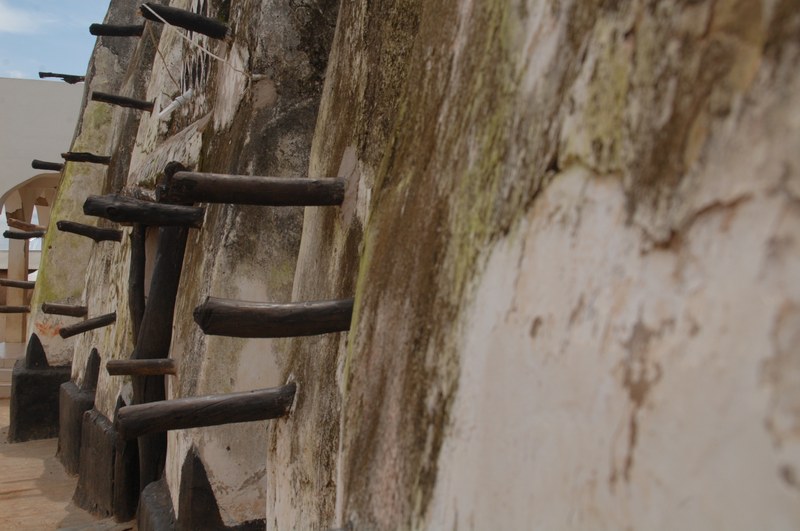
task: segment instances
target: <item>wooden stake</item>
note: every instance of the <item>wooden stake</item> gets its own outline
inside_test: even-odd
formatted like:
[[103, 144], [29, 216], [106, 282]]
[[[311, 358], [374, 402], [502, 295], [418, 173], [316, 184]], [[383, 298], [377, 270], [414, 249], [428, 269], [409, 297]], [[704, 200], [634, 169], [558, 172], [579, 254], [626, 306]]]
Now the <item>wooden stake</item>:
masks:
[[38, 75], [40, 79], [49, 78], [61, 78], [65, 82], [69, 84], [74, 84], [85, 81], [85, 77], [83, 76], [64, 74], [49, 72], [39, 72]]
[[107, 165], [110, 164], [111, 158], [110, 156], [101, 156], [86, 152], [68, 152], [60, 154], [65, 161], [72, 162], [94, 163]]
[[120, 438], [129, 439], [147, 434], [164, 432], [172, 430], [202, 427], [242, 422], [256, 421], [279, 418], [287, 414], [292, 404], [296, 390], [296, 385], [292, 383], [280, 387], [244, 392], [167, 400], [145, 404], [124, 407], [119, 410], [114, 424]]
[[35, 281], [14, 280], [8, 279], [0, 279], [0, 286], [10, 287], [24, 289], [34, 289], [35, 285]]
[[0, 306], [0, 314], [10, 314], [27, 313], [31, 310], [29, 306]]
[[91, 35], [98, 36], [115, 36], [113, 37], [141, 36], [144, 30], [144, 25], [122, 25], [100, 24], [96, 23], [90, 25], [89, 30]]
[[175, 375], [178, 370], [173, 359], [136, 359], [132, 360], [109, 360], [105, 366], [109, 375], [134, 375], [138, 376], [169, 375]]
[[149, 101], [139, 100], [123, 96], [94, 91], [91, 95], [91, 99], [94, 101], [102, 102], [114, 105], [146, 111], [152, 113], [155, 103], [154, 101]]
[[54, 171], [58, 172], [62, 171], [64, 165], [62, 163], [42, 161], [37, 159], [34, 159], [31, 164], [33, 169], [48, 171]]
[[195, 207], [176, 205], [169, 205], [139, 200], [117, 194], [101, 196], [89, 196], [84, 203], [83, 210], [85, 214], [102, 217], [121, 223], [141, 223], [147, 225], [201, 227], [205, 211], [202, 207]]
[[162, 5], [152, 2], [145, 2], [140, 9], [142, 17], [155, 22], [162, 23], [162, 19], [171, 25], [177, 26], [198, 33], [203, 34], [215, 39], [224, 39], [228, 33], [228, 26], [223, 23], [211, 18], [200, 15], [187, 10]]
[[41, 307], [42, 313], [49, 314], [70, 316], [79, 317], [85, 317], [88, 313], [88, 308], [85, 306], [64, 304], [52, 303], [42, 303]]
[[299, 302], [283, 304], [262, 303], [207, 297], [203, 304], [194, 309], [194, 319], [206, 334], [234, 337], [265, 338], [306, 336], [346, 331], [350, 328], [353, 306], [353, 299], [307, 302]]
[[57, 228], [61, 231], [75, 234], [87, 237], [92, 239], [96, 242], [107, 241], [112, 241], [121, 242], [123, 234], [121, 230], [95, 227], [90, 225], [65, 220], [57, 221]]
[[44, 230], [24, 231], [12, 230], [7, 230], [3, 232], [3, 236], [8, 239], [21, 240], [26, 240], [43, 237], [47, 232]]
[[181, 171], [176, 173], [158, 189], [159, 201], [178, 202], [197, 202], [220, 203], [272, 206], [324, 206], [339, 205], [344, 201], [345, 179], [334, 178], [324, 179], [283, 178], [218, 174]]
[[116, 320], [116, 312], [111, 312], [111, 313], [92, 318], [70, 326], [62, 327], [59, 331], [59, 335], [64, 339], [92, 330], [113, 324]]

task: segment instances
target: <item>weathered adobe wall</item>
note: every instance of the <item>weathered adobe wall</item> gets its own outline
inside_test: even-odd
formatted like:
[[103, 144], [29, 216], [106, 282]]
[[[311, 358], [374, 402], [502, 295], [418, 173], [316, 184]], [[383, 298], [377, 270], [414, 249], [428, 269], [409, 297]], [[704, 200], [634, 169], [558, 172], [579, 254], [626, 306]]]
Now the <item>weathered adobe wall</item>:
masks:
[[[58, 334], [61, 327], [79, 322], [76, 318], [44, 314], [40, 305], [45, 302], [83, 304], [88, 263], [96, 248], [116, 245], [108, 242], [96, 244], [88, 238], [59, 231], [56, 227], [57, 221], [68, 220], [98, 226], [98, 219], [83, 215], [83, 202], [88, 195], [102, 193], [106, 185], [109, 168], [104, 165], [66, 162], [52, 210], [47, 233], [43, 241], [43, 252], [35, 289], [32, 295], [30, 316], [28, 320], [28, 335], [35, 332], [42, 342], [51, 365], [59, 365], [71, 362], [76, 341], [75, 337], [64, 340]], [[101, 155], [112, 154], [116, 160], [114, 132], [125, 111], [87, 99], [92, 91], [119, 93], [124, 89], [125, 74], [137, 47], [138, 39], [99, 37], [87, 68], [84, 96], [81, 112], [72, 144], [63, 146], [62, 151], [85, 151]], [[139, 3], [131, 0], [112, 0], [104, 22], [110, 24], [132, 24]], [[73, 366], [73, 376], [81, 375], [90, 349], [86, 348], [81, 357]], [[90, 317], [103, 313], [103, 308], [90, 305]], [[113, 160], [114, 165], [120, 166], [119, 161]]]
[[[172, 6], [195, 10], [228, 22], [235, 36], [225, 43], [203, 38], [202, 43], [233, 66], [206, 59], [181, 39], [176, 30], [165, 29], [142, 97], [159, 100], [155, 112], [141, 117], [129, 157], [130, 169], [122, 182], [127, 188], [152, 193], [168, 161], [176, 160], [199, 171], [298, 178], [307, 175], [309, 153], [328, 52], [336, 21], [336, 1], [322, 1], [301, 5], [289, 1], [253, 2], [205, 2], [175, 1]], [[203, 229], [190, 231], [176, 306], [171, 356], [179, 365], [179, 375], [168, 378], [168, 398], [224, 393], [277, 386], [286, 381], [276, 365], [278, 355], [271, 341], [204, 336], [192, 317], [192, 311], [208, 295], [258, 301], [290, 302], [303, 215], [303, 209], [207, 205]], [[266, 421], [170, 433], [166, 475], [176, 514], [180, 512], [182, 470], [187, 455], [194, 446], [209, 477], [224, 524], [231, 526], [264, 518]], [[87, 276], [87, 299], [91, 304], [117, 307], [117, 325], [82, 336], [80, 345], [96, 346], [103, 356], [95, 407], [112, 420], [118, 395], [130, 402], [130, 378], [107, 375], [104, 366], [108, 359], [128, 359], [133, 348], [127, 298], [130, 247], [126, 239], [121, 246], [94, 255]], [[157, 118], [159, 108], [188, 87], [194, 87], [194, 98], [164, 121]], [[155, 235], [153, 230], [147, 260], [152, 265]], [[250, 80], [236, 70], [257, 76]]]
[[523, 529], [794, 528], [800, 521], [800, 286], [800, 174], [800, 10], [795, 0], [637, 1], [534, 2], [347, 2], [341, 9], [312, 149], [311, 175], [350, 173], [357, 198], [340, 211], [307, 208], [292, 297], [300, 299], [356, 294], [356, 313], [350, 335], [284, 342], [283, 375], [296, 378], [300, 388], [292, 416], [269, 425], [267, 525], [271, 530], [352, 524], [354, 529], [432, 528]]

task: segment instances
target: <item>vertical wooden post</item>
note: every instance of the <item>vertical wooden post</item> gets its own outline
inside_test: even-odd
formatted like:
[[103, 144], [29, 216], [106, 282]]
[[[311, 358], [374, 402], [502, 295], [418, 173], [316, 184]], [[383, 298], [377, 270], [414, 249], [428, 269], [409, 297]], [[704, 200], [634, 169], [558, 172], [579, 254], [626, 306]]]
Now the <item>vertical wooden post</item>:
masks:
[[[150, 290], [132, 359], [159, 359], [168, 358], [170, 349], [175, 303], [188, 232], [188, 227], [160, 227], [159, 236]], [[159, 479], [164, 469], [166, 454], [166, 433], [153, 433], [139, 438], [140, 491], [150, 483]], [[133, 381], [133, 404], [144, 404], [165, 399], [164, 376], [134, 376]]]
[[131, 253], [130, 260], [128, 291], [128, 299], [133, 331], [134, 340], [138, 342], [138, 337], [145, 309], [145, 280], [146, 258], [146, 226], [141, 224], [135, 224], [130, 234]]

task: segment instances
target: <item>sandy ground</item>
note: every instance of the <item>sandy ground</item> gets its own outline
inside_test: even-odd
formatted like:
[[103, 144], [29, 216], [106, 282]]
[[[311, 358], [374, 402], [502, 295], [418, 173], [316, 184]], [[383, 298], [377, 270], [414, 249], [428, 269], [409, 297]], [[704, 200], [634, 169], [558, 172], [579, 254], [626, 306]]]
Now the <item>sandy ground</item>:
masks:
[[10, 444], [7, 440], [9, 421], [9, 399], [1, 399], [0, 404], [0, 530], [78, 530], [119, 531], [135, 529], [134, 522], [119, 524], [110, 519], [101, 520], [75, 506], [71, 501], [78, 479], [68, 475], [56, 457], [57, 439], [51, 439]]

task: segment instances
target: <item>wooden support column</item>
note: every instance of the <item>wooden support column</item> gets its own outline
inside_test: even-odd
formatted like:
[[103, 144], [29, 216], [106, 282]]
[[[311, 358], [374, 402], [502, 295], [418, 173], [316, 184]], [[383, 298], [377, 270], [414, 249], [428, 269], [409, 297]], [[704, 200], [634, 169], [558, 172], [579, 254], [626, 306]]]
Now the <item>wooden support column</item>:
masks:
[[38, 75], [40, 79], [49, 78], [60, 78], [65, 82], [69, 84], [74, 84], [86, 81], [84, 76], [64, 74], [49, 72], [39, 72]]
[[88, 308], [85, 306], [64, 304], [52, 303], [43, 303], [41, 306], [42, 312], [48, 314], [61, 315], [79, 317], [85, 317], [88, 313]]
[[95, 91], [91, 95], [91, 100], [129, 108], [132, 108], [152, 113], [155, 103], [154, 101], [150, 101], [138, 100], [133, 98], [112, 94]]
[[198, 33], [203, 34], [215, 39], [224, 39], [229, 31], [228, 26], [223, 23], [211, 18], [200, 15], [190, 11], [158, 4], [153, 2], [145, 2], [140, 9], [141, 15], [146, 19], [160, 23], [166, 22], [171, 25], [177, 26]]
[[0, 286], [10, 287], [15, 288], [30, 290], [35, 288], [35, 281], [28, 281], [5, 279], [0, 279]]
[[7, 230], [3, 232], [3, 236], [8, 239], [21, 240], [28, 240], [42, 237], [46, 234], [45, 230], [24, 231], [12, 230]]
[[344, 201], [345, 183], [344, 179], [337, 178], [317, 179], [250, 176], [179, 171], [168, 177], [158, 191], [159, 201], [178, 202], [201, 202], [272, 206], [328, 206], [339, 205]]
[[60, 172], [63, 168], [63, 163], [43, 161], [37, 159], [33, 159], [31, 164], [32, 168], [39, 170]]
[[294, 382], [275, 388], [243, 392], [168, 400], [120, 408], [115, 420], [115, 427], [121, 439], [128, 439], [154, 433], [161, 433], [172, 430], [202, 427], [279, 418], [286, 415], [291, 407], [296, 390]]
[[168, 375], [175, 375], [177, 371], [177, 367], [174, 360], [168, 359], [143, 359], [121, 360], [111, 360], [107, 362], [106, 368], [109, 375], [161, 376]]
[[181, 226], [198, 228], [202, 226], [205, 210], [201, 207], [162, 204], [139, 200], [117, 194], [112, 194], [101, 196], [89, 196], [84, 203], [83, 210], [86, 215], [99, 216], [120, 223], [139, 223], [147, 225], [166, 226]]
[[129, 37], [137, 37], [141, 36], [144, 30], [144, 25], [116, 25], [95, 23], [90, 25], [89, 30], [91, 35], [98, 36]]
[[194, 318], [205, 334], [235, 337], [264, 338], [306, 336], [346, 331], [350, 328], [353, 306], [353, 299], [336, 300], [279, 304], [251, 302], [211, 297], [207, 297], [203, 304], [194, 309]]
[[63, 327], [59, 330], [59, 335], [64, 339], [92, 330], [113, 324], [116, 320], [116, 312], [113, 312], [106, 314], [86, 320], [71, 326]]
[[71, 221], [62, 220], [57, 222], [57, 227], [60, 231], [67, 232], [91, 238], [96, 242], [107, 241], [112, 241], [121, 242], [122, 238], [122, 231], [117, 229], [112, 229], [100, 228], [85, 224]]
[[110, 164], [111, 158], [110, 156], [103, 156], [85, 152], [66, 152], [61, 154], [62, 158], [66, 161], [71, 162], [94, 163], [107, 165]]

